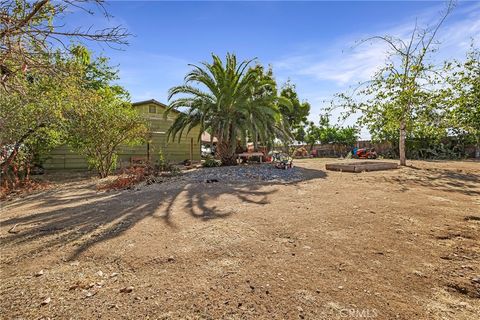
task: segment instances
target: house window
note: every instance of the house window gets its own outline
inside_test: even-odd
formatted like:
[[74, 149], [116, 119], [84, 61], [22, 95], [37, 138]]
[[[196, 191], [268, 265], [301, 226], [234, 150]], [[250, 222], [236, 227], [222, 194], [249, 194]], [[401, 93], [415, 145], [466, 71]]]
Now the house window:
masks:
[[157, 113], [156, 108], [156, 106], [152, 105], [150, 105], [149, 108], [149, 113]]

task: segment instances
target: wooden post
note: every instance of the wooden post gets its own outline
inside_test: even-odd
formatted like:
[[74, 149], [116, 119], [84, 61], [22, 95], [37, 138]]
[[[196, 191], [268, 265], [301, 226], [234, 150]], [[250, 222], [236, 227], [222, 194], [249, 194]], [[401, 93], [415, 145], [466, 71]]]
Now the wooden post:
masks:
[[150, 144], [151, 143], [147, 142], [147, 161], [150, 162]]
[[404, 120], [402, 120], [400, 124], [399, 141], [399, 149], [400, 165], [402, 166], [406, 166], [406, 148], [405, 143], [406, 145], [406, 125]]
[[193, 161], [193, 138], [191, 138], [190, 141], [190, 160]]

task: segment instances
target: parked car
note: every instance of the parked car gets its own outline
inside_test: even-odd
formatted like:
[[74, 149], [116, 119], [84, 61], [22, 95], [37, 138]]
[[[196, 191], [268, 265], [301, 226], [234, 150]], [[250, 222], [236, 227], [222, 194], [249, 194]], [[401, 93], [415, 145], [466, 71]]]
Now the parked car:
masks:
[[215, 152], [214, 148], [212, 148], [205, 146], [202, 145], [201, 148], [201, 156], [204, 158], [208, 156], [212, 156], [216, 153]]

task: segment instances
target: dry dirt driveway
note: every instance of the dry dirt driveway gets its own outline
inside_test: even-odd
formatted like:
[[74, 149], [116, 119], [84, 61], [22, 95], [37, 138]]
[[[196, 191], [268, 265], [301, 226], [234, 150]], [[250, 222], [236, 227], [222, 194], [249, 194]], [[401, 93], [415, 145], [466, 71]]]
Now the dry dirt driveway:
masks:
[[139, 189], [114, 192], [96, 192], [95, 179], [58, 184], [52, 189], [3, 203], [0, 213], [0, 235], [1, 247], [0, 318], [7, 319], [363, 319], [480, 319], [480, 162], [410, 162], [411, 167], [396, 170], [355, 174], [324, 171], [325, 160], [310, 159], [295, 162], [305, 176], [305, 181], [290, 183], [214, 183], [175, 181], [145, 186]]

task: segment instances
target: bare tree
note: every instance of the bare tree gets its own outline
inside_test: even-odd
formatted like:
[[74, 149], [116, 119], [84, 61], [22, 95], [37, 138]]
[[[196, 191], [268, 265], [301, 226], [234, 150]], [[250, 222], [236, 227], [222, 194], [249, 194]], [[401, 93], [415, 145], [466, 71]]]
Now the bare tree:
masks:
[[110, 17], [104, 6], [104, 0], [60, 0], [55, 1], [45, 0], [30, 1], [26, 0], [0, 0], [0, 82], [5, 90], [14, 86], [16, 77], [29, 71], [46, 72], [52, 72], [51, 56], [61, 51], [68, 52], [72, 41], [79, 42], [87, 42], [91, 41], [104, 43], [110, 46], [125, 45], [130, 34], [121, 26], [100, 29], [96, 29], [92, 26], [86, 27], [68, 27], [58, 22], [71, 13], [73, 9], [82, 10], [86, 15], [101, 14], [107, 19]]
[[401, 111], [400, 115], [399, 132], [399, 147], [400, 165], [406, 166], [406, 150], [405, 145], [407, 130], [407, 116], [413, 111], [415, 100], [414, 95], [420, 85], [419, 80], [422, 76], [429, 69], [425, 67], [425, 59], [428, 54], [434, 51], [431, 46], [435, 44], [435, 39], [441, 26], [452, 11], [454, 7], [454, 2], [450, 1], [438, 22], [433, 28], [422, 29], [416, 24], [411, 34], [410, 39], [406, 42], [399, 38], [388, 36], [376, 36], [369, 39], [372, 40], [379, 40], [384, 42], [391, 48], [393, 56], [400, 58], [400, 64], [396, 65], [393, 62], [389, 67], [390, 71], [394, 74], [397, 80], [396, 86], [400, 89], [398, 95], [399, 106]]
[[[362, 84], [355, 89], [352, 96], [344, 94], [339, 94], [341, 107], [347, 108], [347, 115], [360, 112], [359, 124], [367, 124], [371, 129], [381, 127], [398, 130], [399, 136], [399, 147], [400, 165], [406, 166], [406, 136], [415, 114], [419, 114], [430, 104], [428, 90], [434, 86], [434, 75], [438, 75], [438, 71], [428, 58], [437, 48], [438, 43], [436, 38], [441, 27], [455, 6], [455, 1], [449, 1], [436, 24], [432, 27], [422, 28], [416, 23], [408, 39], [388, 35], [382, 36], [374, 36], [363, 40], [358, 44], [369, 43], [379, 41], [386, 44], [389, 50], [386, 65], [378, 71], [372, 79]], [[353, 99], [353, 95], [359, 96], [362, 101], [358, 102]]]

